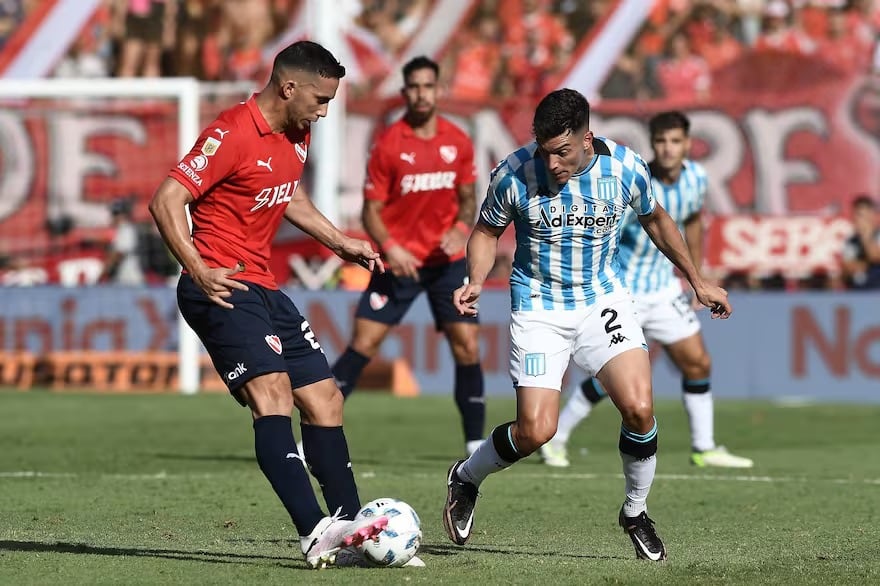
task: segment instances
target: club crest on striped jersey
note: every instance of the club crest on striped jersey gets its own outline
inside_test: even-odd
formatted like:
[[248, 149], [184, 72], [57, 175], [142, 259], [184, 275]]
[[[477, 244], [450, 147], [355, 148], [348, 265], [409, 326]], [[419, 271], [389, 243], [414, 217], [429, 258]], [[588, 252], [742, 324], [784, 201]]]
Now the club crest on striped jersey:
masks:
[[619, 191], [618, 186], [618, 179], [615, 177], [599, 177], [597, 183], [596, 198], [602, 200], [608, 200], [617, 199]]

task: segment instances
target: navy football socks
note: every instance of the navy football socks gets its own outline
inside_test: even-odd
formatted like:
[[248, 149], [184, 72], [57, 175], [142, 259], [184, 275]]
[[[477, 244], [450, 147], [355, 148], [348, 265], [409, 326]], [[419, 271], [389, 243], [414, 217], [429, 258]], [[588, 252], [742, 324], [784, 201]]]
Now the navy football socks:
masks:
[[464, 433], [466, 441], [483, 440], [485, 420], [484, 380], [480, 363], [471, 365], [455, 365], [454, 393], [455, 401], [461, 416]]
[[334, 427], [324, 427], [305, 424], [300, 424], [306, 460], [313, 475], [319, 481], [328, 509], [332, 515], [340, 508], [346, 519], [353, 520], [360, 509], [360, 502], [352, 469], [346, 440], [342, 426]]
[[348, 346], [332, 367], [332, 374], [344, 397], [347, 398], [354, 390], [363, 370], [369, 362], [370, 358], [361, 354]]
[[255, 447], [256, 456], [259, 466], [289, 514], [300, 536], [309, 535], [319, 521], [325, 516], [317, 501], [301, 456], [298, 452], [292, 430], [290, 417], [279, 415], [268, 415], [254, 421]]

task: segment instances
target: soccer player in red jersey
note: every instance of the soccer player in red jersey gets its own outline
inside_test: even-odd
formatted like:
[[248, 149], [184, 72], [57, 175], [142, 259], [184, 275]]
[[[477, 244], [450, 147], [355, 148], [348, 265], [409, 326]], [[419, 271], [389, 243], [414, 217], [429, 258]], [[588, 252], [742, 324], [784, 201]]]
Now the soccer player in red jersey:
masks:
[[[334, 383], [327, 361], [313, 332], [290, 298], [280, 291], [268, 267], [271, 240], [284, 218], [347, 260], [381, 272], [384, 264], [368, 242], [347, 237], [316, 209], [299, 184], [308, 152], [311, 124], [324, 116], [346, 70], [327, 49], [315, 43], [302, 41], [283, 49], [275, 59], [270, 80], [262, 92], [225, 111], [204, 129], [192, 150], [173, 169], [154, 195], [149, 208], [164, 239], [185, 270], [178, 283], [178, 302], [182, 315], [199, 336], [234, 398], [252, 410], [257, 462], [294, 522], [309, 566], [319, 568], [334, 563], [337, 551], [377, 535], [386, 519], [353, 521], [360, 505], [342, 424], [343, 398]], [[300, 411], [302, 436], [309, 466], [321, 486], [328, 508], [337, 514], [325, 517], [316, 498], [292, 432], [291, 415], [294, 405]], [[185, 208], [190, 205], [192, 234], [189, 229]]]
[[368, 234], [380, 247], [390, 272], [374, 275], [359, 302], [351, 342], [331, 369], [345, 397], [352, 392], [363, 369], [379, 349], [390, 329], [399, 322], [419, 294], [426, 291], [438, 331], [443, 331], [451, 347], [455, 365], [454, 395], [462, 420], [468, 454], [481, 443], [485, 419], [483, 376], [479, 360], [478, 323], [476, 316], [461, 316], [452, 304], [452, 292], [465, 282], [465, 246], [475, 215], [475, 175], [472, 143], [466, 134], [436, 111], [438, 64], [426, 57], [416, 57], [403, 66], [405, 114], [378, 137], [370, 153], [364, 190], [363, 224]]

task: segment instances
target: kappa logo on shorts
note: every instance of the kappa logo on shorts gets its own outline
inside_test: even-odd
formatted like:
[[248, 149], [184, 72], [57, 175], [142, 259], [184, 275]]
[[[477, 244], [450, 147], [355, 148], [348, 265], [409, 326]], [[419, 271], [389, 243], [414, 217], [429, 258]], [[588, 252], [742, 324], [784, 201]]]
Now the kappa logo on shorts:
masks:
[[266, 335], [264, 339], [269, 347], [278, 354], [281, 355], [282, 351], [282, 344], [279, 336], [275, 335]]
[[617, 344], [629, 339], [629, 338], [620, 333], [619, 333], [612, 335], [610, 340], [609, 347], [612, 345]]
[[388, 295], [382, 295], [376, 292], [372, 292], [369, 297], [369, 302], [370, 306], [374, 311], [378, 311], [385, 307], [389, 299]]
[[525, 375], [533, 377], [546, 375], [546, 364], [545, 353], [527, 353], [524, 358], [524, 363]]

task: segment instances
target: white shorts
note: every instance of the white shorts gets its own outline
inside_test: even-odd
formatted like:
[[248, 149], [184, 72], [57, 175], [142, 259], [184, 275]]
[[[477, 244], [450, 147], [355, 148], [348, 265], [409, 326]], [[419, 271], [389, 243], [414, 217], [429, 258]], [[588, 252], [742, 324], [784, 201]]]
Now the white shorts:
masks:
[[592, 377], [612, 358], [631, 349], [647, 349], [644, 336], [636, 319], [633, 300], [627, 291], [604, 296], [591, 306], [572, 310], [513, 311], [511, 315], [510, 331], [511, 343], [510, 372], [514, 387], [535, 387], [560, 390], [563, 376], [571, 359]]
[[700, 332], [700, 322], [690, 304], [688, 297], [683, 291], [680, 282], [673, 286], [658, 293], [635, 295], [635, 309], [638, 321], [647, 339], [658, 342], [664, 346], [673, 344]]

